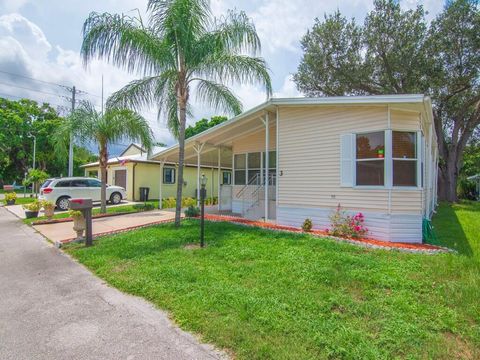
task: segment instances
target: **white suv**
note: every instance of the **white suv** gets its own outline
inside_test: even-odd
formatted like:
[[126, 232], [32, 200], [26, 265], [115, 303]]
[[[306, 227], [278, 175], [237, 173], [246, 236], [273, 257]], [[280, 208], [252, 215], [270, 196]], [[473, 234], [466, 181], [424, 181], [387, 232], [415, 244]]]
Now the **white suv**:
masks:
[[[69, 198], [90, 198], [95, 202], [101, 201], [101, 181], [95, 178], [75, 177], [69, 177], [65, 178], [54, 178], [46, 180], [41, 186], [39, 199], [42, 200], [53, 201], [59, 210], [69, 210]], [[117, 186], [113, 186], [107, 185], [106, 194], [106, 200], [113, 204], [119, 204], [121, 200], [126, 198], [126, 193], [124, 188]]]

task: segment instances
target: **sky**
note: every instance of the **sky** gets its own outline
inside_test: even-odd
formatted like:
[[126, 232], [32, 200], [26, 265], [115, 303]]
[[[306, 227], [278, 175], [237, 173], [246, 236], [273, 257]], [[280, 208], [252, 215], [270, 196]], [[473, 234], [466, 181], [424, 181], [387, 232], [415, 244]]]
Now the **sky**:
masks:
[[[146, 18], [146, 0], [0, 0], [0, 96], [16, 100], [25, 97], [41, 102], [48, 102], [66, 114], [70, 106], [68, 100], [69, 94], [66, 88], [74, 86], [81, 91], [76, 98], [91, 101], [100, 109], [102, 74], [104, 81], [104, 99], [130, 81], [140, 77], [99, 60], [93, 60], [86, 69], [79, 55], [82, 39], [82, 26], [90, 12], [126, 13], [133, 16], [139, 13]], [[253, 20], [262, 44], [262, 54], [270, 69], [275, 97], [288, 97], [301, 96], [292, 80], [302, 56], [300, 41], [305, 32], [313, 25], [315, 18], [323, 18], [324, 14], [332, 14], [336, 9], [349, 18], [353, 17], [360, 23], [372, 8], [372, 0], [211, 0], [212, 15], [219, 17], [231, 9], [242, 10]], [[236, 85], [231, 88], [241, 99], [245, 110], [257, 105], [266, 100], [265, 92], [259, 87], [248, 85]], [[150, 123], [157, 141], [170, 145], [176, 142], [166, 127], [163, 119], [157, 120], [156, 107], [141, 112]], [[401, 0], [402, 8], [413, 8], [421, 3], [428, 12], [427, 19], [431, 19], [442, 10], [444, 2], [440, 0]], [[194, 117], [188, 120], [190, 125], [201, 118], [220, 114], [214, 110], [194, 105]], [[118, 145], [113, 152], [120, 152], [122, 147]]]

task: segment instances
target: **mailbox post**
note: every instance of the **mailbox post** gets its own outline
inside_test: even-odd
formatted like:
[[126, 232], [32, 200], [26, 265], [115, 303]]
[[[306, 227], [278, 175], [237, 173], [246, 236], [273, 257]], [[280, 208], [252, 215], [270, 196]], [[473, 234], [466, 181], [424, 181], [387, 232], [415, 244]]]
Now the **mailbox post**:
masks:
[[89, 246], [93, 245], [92, 236], [92, 208], [93, 206], [92, 199], [82, 198], [77, 198], [73, 199], [70, 199], [69, 204], [69, 208], [72, 210], [77, 210], [81, 211], [84, 217], [86, 222], [85, 239], [85, 246]]

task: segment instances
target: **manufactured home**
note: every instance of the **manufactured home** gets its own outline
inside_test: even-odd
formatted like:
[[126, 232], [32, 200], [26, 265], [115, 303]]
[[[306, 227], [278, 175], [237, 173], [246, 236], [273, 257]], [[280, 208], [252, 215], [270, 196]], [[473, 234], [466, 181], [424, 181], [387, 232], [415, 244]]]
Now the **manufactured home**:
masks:
[[[219, 171], [209, 176], [209, 181], [221, 185], [216, 189], [219, 199], [218, 211], [235, 214], [251, 219], [269, 221], [283, 225], [300, 226], [306, 218], [312, 219], [314, 228], [325, 229], [330, 225], [329, 217], [339, 204], [348, 213], [362, 212], [371, 238], [395, 242], [422, 242], [422, 221], [430, 219], [436, 203], [437, 165], [437, 147], [430, 99], [423, 95], [389, 95], [385, 96], [367, 96], [272, 99], [227, 121], [186, 140], [185, 147], [185, 161], [203, 168], [232, 169], [231, 184]], [[178, 162], [178, 145], [154, 153], [148, 160], [158, 162], [161, 167]], [[197, 170], [197, 185], [201, 171]]]
[[[126, 189], [127, 196], [127, 200], [135, 201], [140, 199], [140, 187], [145, 187], [149, 188], [149, 199], [154, 199], [176, 197], [177, 181], [177, 166], [175, 162], [164, 163], [159, 161], [149, 160], [147, 151], [137, 144], [132, 143], [117, 157], [109, 158], [107, 164], [107, 183], [120, 186]], [[183, 196], [196, 198], [197, 180], [199, 170], [215, 180], [210, 182], [207, 188], [207, 197], [216, 197], [218, 193], [218, 181], [216, 183], [218, 167], [206, 166], [197, 169], [197, 165], [187, 164], [184, 169], [184, 179]], [[99, 177], [100, 172], [98, 162], [81, 165], [85, 172], [85, 176], [92, 177]], [[220, 174], [227, 184], [231, 178], [231, 168], [221, 167]], [[165, 149], [157, 147], [153, 150], [158, 153]]]

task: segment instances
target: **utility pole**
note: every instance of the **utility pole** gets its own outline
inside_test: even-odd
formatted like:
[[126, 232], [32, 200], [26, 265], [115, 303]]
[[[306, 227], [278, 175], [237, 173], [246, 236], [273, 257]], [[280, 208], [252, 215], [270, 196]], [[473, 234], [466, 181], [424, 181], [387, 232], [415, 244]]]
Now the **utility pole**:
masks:
[[[68, 172], [68, 176], [71, 177], [73, 176], [73, 133], [70, 133], [69, 149], [69, 153]], [[74, 85], [72, 88], [72, 115], [75, 109], [75, 101], [76, 89]]]

